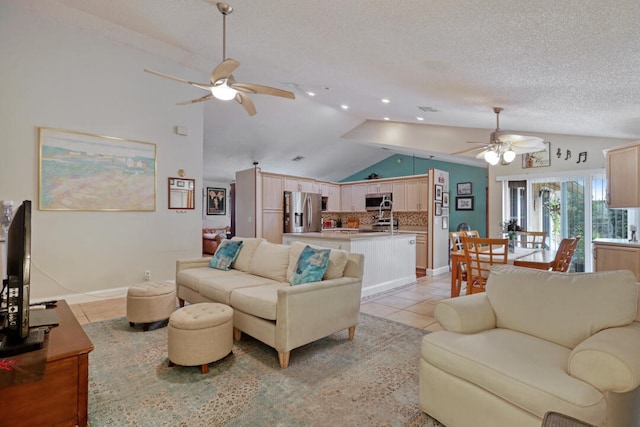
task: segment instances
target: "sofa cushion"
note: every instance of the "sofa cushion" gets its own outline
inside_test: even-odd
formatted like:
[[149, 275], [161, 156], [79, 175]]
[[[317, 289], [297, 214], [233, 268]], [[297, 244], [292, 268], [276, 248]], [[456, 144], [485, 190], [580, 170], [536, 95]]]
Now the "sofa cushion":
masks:
[[260, 243], [265, 241], [265, 239], [259, 238], [254, 238], [234, 237], [230, 240], [241, 240], [243, 243], [242, 249], [240, 251], [236, 259], [232, 264], [232, 268], [248, 273], [251, 260], [256, 249]]
[[[335, 249], [331, 249], [329, 257], [329, 262], [326, 270], [323, 276], [323, 280], [328, 280], [343, 277], [349, 254], [347, 251]], [[326, 249], [322, 247], [314, 245], [308, 245], [302, 242], [291, 242], [291, 250], [289, 258], [289, 264], [287, 272], [287, 281], [291, 282], [293, 277], [295, 267], [301, 253], [306, 246], [316, 249]]]
[[286, 282], [286, 274], [289, 262], [289, 256], [290, 248], [288, 245], [276, 244], [264, 241], [259, 244], [254, 253], [249, 266], [249, 273], [260, 276], [269, 278], [281, 282]]
[[286, 283], [273, 283], [271, 284], [248, 288], [242, 288], [233, 291], [231, 295], [231, 306], [236, 310], [265, 319], [272, 320], [277, 320], [277, 303], [278, 297], [277, 292], [279, 288], [290, 286]]
[[638, 288], [635, 283], [635, 277], [632, 272], [624, 270], [593, 273], [559, 273], [509, 266], [493, 267], [486, 286], [488, 299], [495, 312], [497, 327], [511, 329], [535, 336], [564, 346], [571, 349], [600, 330], [628, 324], [636, 317]]
[[[203, 296], [215, 302], [231, 305], [231, 296], [232, 292], [240, 288], [260, 286], [262, 285], [276, 283], [276, 282], [270, 279], [246, 273], [239, 272], [235, 274], [221, 275], [216, 277], [204, 278], [199, 282], [199, 293]], [[219, 270], [208, 269], [211, 271], [221, 271]], [[227, 273], [233, 272], [235, 270], [229, 270]]]
[[232, 264], [236, 259], [243, 245], [243, 242], [238, 240], [234, 241], [226, 240], [220, 244], [210, 262], [209, 267], [221, 270], [229, 270]]
[[468, 381], [509, 402], [534, 414], [540, 418], [550, 409], [570, 415], [580, 419], [603, 420], [606, 416], [606, 402], [603, 394], [592, 386], [567, 374], [567, 362], [571, 351], [567, 348], [533, 336], [506, 329], [492, 329], [484, 332], [473, 334], [460, 334], [444, 331], [434, 332], [425, 336], [422, 342], [421, 357], [430, 364], [450, 374]]
[[290, 285], [296, 285], [314, 282], [321, 281], [328, 265], [330, 249], [314, 249], [307, 245], [303, 250], [299, 257], [294, 270], [294, 274]]
[[207, 267], [199, 267], [197, 268], [189, 268], [178, 272], [176, 278], [178, 284], [186, 287], [196, 292], [199, 292], [200, 282], [203, 280], [208, 280], [238, 274], [244, 274], [237, 270], [230, 270], [226, 271], [214, 269]]

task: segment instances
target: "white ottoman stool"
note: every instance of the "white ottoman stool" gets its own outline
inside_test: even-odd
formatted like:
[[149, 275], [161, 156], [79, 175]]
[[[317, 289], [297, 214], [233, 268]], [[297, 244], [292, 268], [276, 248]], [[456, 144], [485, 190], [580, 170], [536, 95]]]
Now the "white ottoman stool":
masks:
[[128, 290], [127, 295], [127, 319], [132, 327], [137, 323], [142, 323], [144, 331], [147, 331], [151, 323], [167, 319], [176, 310], [176, 286], [172, 283], [145, 282], [131, 286]]
[[168, 328], [168, 350], [169, 366], [179, 365], [186, 366], [200, 366], [202, 375], [208, 372], [208, 363], [219, 360], [231, 352], [233, 343], [233, 309], [227, 305], [216, 303], [198, 303], [181, 308], [171, 314]]

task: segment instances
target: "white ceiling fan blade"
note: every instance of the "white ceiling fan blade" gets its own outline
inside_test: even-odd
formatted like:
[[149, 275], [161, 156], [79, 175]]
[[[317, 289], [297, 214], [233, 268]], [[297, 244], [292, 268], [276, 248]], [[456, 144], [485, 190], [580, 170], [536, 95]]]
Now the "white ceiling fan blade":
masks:
[[545, 151], [547, 147], [523, 147], [514, 145], [510, 148], [517, 154], [523, 154], [536, 152]]
[[186, 101], [178, 102], [177, 105], [188, 105], [200, 102], [206, 101], [210, 99], [214, 99], [213, 95], [211, 93], [200, 98], [195, 99]]
[[464, 150], [456, 151], [458, 152], [451, 153], [452, 155], [463, 154], [479, 150], [486, 150], [486, 143], [484, 143], [482, 147], [472, 147]]
[[243, 94], [243, 93], [238, 92], [235, 98], [238, 103], [241, 104], [246, 111], [250, 116], [256, 115], [256, 111], [255, 106], [253, 102], [248, 96]]
[[542, 146], [544, 142], [544, 139], [539, 137], [526, 135], [510, 134], [499, 134], [497, 139], [501, 142], [509, 142], [523, 146], [527, 145], [530, 146]]
[[190, 85], [196, 87], [206, 90], [209, 90], [213, 85], [206, 83], [199, 83], [186, 80], [176, 77], [148, 69], [144, 69], [145, 72], [158, 76]]
[[229, 58], [228, 58], [218, 65], [212, 72], [210, 78], [211, 82], [214, 83], [219, 80], [228, 78], [235, 69], [240, 65], [239, 61]]
[[234, 89], [244, 92], [258, 94], [263, 94], [282, 97], [290, 99], [295, 99], [294, 93], [280, 89], [262, 85], [247, 83], [235, 83], [235, 82], [229, 85]]

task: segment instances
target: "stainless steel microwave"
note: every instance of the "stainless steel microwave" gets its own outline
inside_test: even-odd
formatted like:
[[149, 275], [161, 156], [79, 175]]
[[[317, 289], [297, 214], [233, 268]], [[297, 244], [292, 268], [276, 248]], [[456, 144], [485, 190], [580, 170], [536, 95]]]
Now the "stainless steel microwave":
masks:
[[[381, 205], [384, 200], [392, 201], [392, 193], [389, 192], [385, 193], [371, 193], [365, 195], [365, 207], [367, 211], [379, 211]], [[392, 209], [391, 203], [385, 203], [382, 208], [383, 211], [391, 211]]]

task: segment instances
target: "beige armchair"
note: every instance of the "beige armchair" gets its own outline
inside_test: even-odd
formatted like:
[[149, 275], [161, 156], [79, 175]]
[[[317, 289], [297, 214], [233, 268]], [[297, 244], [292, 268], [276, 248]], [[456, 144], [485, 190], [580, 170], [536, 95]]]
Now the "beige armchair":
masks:
[[639, 287], [630, 271], [569, 274], [506, 266], [493, 267], [484, 293], [444, 300], [436, 307], [435, 316], [445, 330], [426, 335], [422, 341], [419, 373], [419, 402], [420, 408], [449, 427], [468, 426], [540, 426], [546, 411], [559, 412], [597, 426], [640, 426], [640, 340]]

